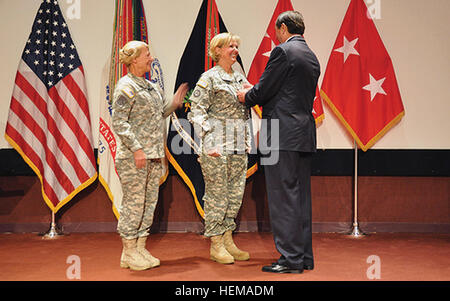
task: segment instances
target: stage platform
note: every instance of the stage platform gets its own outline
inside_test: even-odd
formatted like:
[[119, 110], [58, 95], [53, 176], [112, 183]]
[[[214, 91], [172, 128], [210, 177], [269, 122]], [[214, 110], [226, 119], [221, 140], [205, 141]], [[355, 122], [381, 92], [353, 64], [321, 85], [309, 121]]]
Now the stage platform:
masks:
[[398, 233], [372, 233], [361, 238], [352, 238], [344, 234], [332, 233], [313, 233], [313, 245], [315, 257], [315, 269], [301, 274], [275, 274], [261, 272], [261, 267], [275, 261], [278, 255], [275, 249], [271, 232], [240, 232], [235, 234], [236, 244], [242, 249], [250, 252], [251, 260], [227, 265], [222, 265], [209, 260], [209, 240], [198, 233], [180, 233], [152, 234], [146, 244], [152, 254], [161, 260], [161, 266], [145, 271], [133, 271], [118, 267], [122, 248], [120, 237], [115, 233], [73, 233], [50, 240], [44, 239], [35, 233], [17, 234], [0, 233], [0, 281], [7, 281], [244, 281], [450, 281], [450, 234]]

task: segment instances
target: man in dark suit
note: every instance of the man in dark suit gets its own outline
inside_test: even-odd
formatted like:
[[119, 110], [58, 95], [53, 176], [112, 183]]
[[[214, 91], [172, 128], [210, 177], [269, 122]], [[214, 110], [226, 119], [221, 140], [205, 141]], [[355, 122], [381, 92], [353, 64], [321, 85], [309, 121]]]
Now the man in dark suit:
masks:
[[320, 65], [315, 55], [310, 49], [302, 36], [305, 28], [302, 15], [295, 11], [288, 11], [279, 15], [276, 22], [276, 35], [281, 44], [273, 49], [266, 67], [258, 83], [253, 87], [247, 87], [238, 93], [239, 100], [248, 106], [261, 105], [263, 122], [260, 137], [260, 150], [263, 155], [261, 161], [264, 166], [271, 224], [276, 248], [281, 255], [277, 262], [262, 268], [264, 272], [285, 273], [302, 273], [304, 269], [312, 270], [314, 266], [312, 243], [311, 200], [311, 156], [316, 150], [316, 127], [312, 111], [317, 83], [320, 73]]

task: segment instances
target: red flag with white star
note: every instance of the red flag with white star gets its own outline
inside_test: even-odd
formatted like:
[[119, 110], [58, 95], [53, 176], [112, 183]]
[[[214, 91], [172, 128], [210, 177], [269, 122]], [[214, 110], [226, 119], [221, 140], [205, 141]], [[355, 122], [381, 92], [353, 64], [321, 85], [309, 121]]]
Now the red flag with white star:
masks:
[[[279, 0], [270, 21], [265, 34], [257, 51], [250, 67], [247, 78], [250, 83], [254, 85], [258, 82], [268, 62], [271, 52], [279, 43], [276, 37], [275, 30], [275, 25], [277, 18], [282, 12], [295, 10], [294, 9], [290, 0]], [[317, 123], [320, 123], [324, 117], [324, 113], [321, 98], [319, 94], [319, 89], [317, 89], [316, 97], [313, 104], [313, 115]], [[261, 118], [261, 108], [255, 105], [254, 109]]]
[[368, 12], [367, 7], [363, 0], [352, 0], [346, 13], [328, 62], [321, 88], [321, 95], [353, 137], [361, 149], [365, 151], [371, 147], [393, 126], [404, 116], [404, 109], [391, 59]]
[[323, 121], [325, 114], [324, 116], [324, 112], [322, 104], [322, 99], [320, 94], [320, 90], [318, 86], [317, 86], [316, 90], [316, 94], [313, 103], [313, 109], [312, 113], [315, 120], [317, 126]]
[[266, 32], [256, 53], [251, 65], [247, 78], [249, 82], [253, 85], [257, 83], [265, 68], [269, 59], [271, 52], [279, 43], [276, 37], [275, 28], [275, 23], [277, 18], [279, 14], [286, 11], [290, 11], [294, 10], [290, 0], [279, 0], [271, 19], [268, 25]]

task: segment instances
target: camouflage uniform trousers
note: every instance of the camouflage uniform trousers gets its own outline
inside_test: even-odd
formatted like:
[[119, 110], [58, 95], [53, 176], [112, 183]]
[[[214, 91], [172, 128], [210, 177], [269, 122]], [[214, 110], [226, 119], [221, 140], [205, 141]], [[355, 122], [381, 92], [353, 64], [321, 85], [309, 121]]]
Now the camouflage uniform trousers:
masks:
[[158, 200], [159, 186], [159, 182], [162, 172], [162, 167], [160, 159], [148, 159], [145, 167], [141, 169], [137, 169], [133, 157], [128, 159], [116, 159], [116, 167], [122, 186], [123, 196], [117, 230], [121, 237], [128, 239], [132, 239], [149, 235], [149, 230], [153, 222], [154, 211]]
[[205, 194], [203, 198], [204, 203], [205, 221], [205, 230], [204, 235], [208, 237], [220, 235], [229, 230], [235, 230], [236, 226], [235, 219], [241, 206], [245, 187], [247, 167], [247, 154], [231, 154], [214, 157], [203, 154], [200, 157], [200, 162], [205, 184]]

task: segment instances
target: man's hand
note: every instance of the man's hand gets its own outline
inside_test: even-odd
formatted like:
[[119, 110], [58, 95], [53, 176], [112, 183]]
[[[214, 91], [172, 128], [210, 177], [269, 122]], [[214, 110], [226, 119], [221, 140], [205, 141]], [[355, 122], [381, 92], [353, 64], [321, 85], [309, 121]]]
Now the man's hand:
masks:
[[238, 98], [240, 103], [245, 103], [245, 96], [248, 91], [254, 86], [250, 84], [248, 84], [247, 83], [243, 85], [243, 89], [239, 90], [237, 93]]

